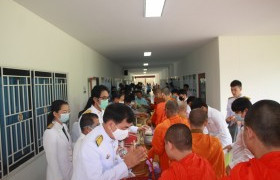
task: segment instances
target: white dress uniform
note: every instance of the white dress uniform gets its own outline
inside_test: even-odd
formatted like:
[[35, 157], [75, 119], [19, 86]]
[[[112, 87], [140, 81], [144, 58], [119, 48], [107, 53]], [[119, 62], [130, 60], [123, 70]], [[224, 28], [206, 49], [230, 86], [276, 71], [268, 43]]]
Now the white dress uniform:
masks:
[[231, 145], [232, 147], [232, 162], [228, 164], [231, 169], [236, 165], [241, 162], [246, 162], [250, 159], [254, 158], [253, 154], [248, 150], [244, 142], [244, 136], [243, 138], [244, 128], [242, 127], [239, 132], [237, 136], [237, 138], [236, 142]]
[[[72, 139], [73, 143], [76, 143], [77, 139], [79, 138], [82, 133], [81, 134], [80, 121], [82, 116], [80, 116], [79, 120], [77, 122], [73, 123], [71, 134], [72, 135]], [[93, 113], [97, 115], [99, 120], [99, 123], [102, 124], [103, 122], [103, 120], [104, 110], [98, 111], [100, 110], [96, 109], [93, 105], [91, 107], [86, 110], [83, 114], [88, 113]]]
[[227, 124], [222, 113], [215, 109], [208, 106], [208, 122], [207, 126], [206, 126], [209, 133], [211, 135], [216, 137], [221, 141], [222, 147], [232, 144], [232, 138], [229, 131], [227, 127]]
[[80, 137], [78, 139], [75, 144], [73, 151], [73, 169], [75, 169], [75, 166], [77, 159], [78, 154], [80, 150], [81, 144], [82, 146], [83, 139], [84, 139], [86, 135], [82, 133], [81, 133]]
[[117, 154], [118, 145], [118, 141], [110, 138], [104, 129], [103, 125], [98, 125], [94, 130], [87, 134], [82, 143], [80, 150], [78, 154], [76, 163], [72, 178], [72, 180], [116, 180], [128, 177], [129, 172], [128, 168], [122, 159]]
[[[47, 163], [47, 176], [46, 180], [70, 180], [72, 175], [72, 144], [70, 135], [69, 135], [67, 126], [65, 124], [61, 124], [55, 121], [52, 121], [54, 122], [47, 127], [49, 128], [45, 130], [43, 137], [43, 144], [46, 155]], [[63, 126], [65, 130], [65, 134], [63, 131]], [[67, 134], [68, 138], [66, 136]]]

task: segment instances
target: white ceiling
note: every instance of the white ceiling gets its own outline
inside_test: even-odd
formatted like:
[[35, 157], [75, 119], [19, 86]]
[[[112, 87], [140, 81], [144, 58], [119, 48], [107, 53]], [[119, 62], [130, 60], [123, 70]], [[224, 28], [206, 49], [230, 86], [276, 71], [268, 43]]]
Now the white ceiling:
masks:
[[[144, 18], [144, 0], [14, 0], [61, 29], [108, 58], [120, 64], [126, 68], [134, 68], [141, 67], [144, 61], [149, 63], [152, 67], [168, 67], [169, 64], [185, 56], [191, 50], [202, 45], [215, 37], [222, 35], [269, 35], [280, 34], [280, 0], [271, 0], [267, 1], [263, 0], [166, 0], [162, 18]], [[148, 50], [152, 52], [152, 57], [146, 58], [143, 57], [143, 52]]]

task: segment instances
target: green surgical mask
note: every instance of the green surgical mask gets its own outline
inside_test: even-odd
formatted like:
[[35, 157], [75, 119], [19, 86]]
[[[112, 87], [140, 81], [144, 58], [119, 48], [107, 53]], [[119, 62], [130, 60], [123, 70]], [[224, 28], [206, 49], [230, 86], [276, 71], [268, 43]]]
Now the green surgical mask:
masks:
[[105, 110], [108, 105], [109, 102], [107, 98], [106, 100], [101, 100], [101, 104], [100, 105], [101, 109]]

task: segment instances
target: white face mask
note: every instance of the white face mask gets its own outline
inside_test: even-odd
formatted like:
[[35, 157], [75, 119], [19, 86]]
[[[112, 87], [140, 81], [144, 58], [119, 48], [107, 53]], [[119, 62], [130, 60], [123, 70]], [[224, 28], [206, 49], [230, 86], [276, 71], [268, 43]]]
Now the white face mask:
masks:
[[70, 113], [65, 113], [61, 114], [59, 119], [62, 123], [66, 123], [69, 119], [70, 115]]
[[118, 102], [124, 104], [124, 101], [120, 101]]
[[128, 131], [129, 133], [128, 129], [124, 130], [118, 129], [118, 128], [113, 132], [112, 133], [115, 139], [119, 141], [124, 140], [127, 136], [128, 138]]

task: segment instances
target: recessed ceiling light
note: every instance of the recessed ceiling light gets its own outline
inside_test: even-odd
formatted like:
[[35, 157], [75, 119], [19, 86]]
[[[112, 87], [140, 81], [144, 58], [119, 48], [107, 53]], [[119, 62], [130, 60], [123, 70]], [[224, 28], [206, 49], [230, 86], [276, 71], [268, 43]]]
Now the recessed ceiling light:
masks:
[[145, 71], [147, 71], [147, 69], [142, 69]]
[[145, 74], [146, 74], [146, 72], [142, 72]]
[[144, 63], [143, 66], [148, 66], [148, 63]]
[[163, 9], [165, 2], [165, 0], [146, 0], [145, 3], [145, 17], [161, 17]]
[[144, 56], [151, 56], [152, 52], [144, 52]]

